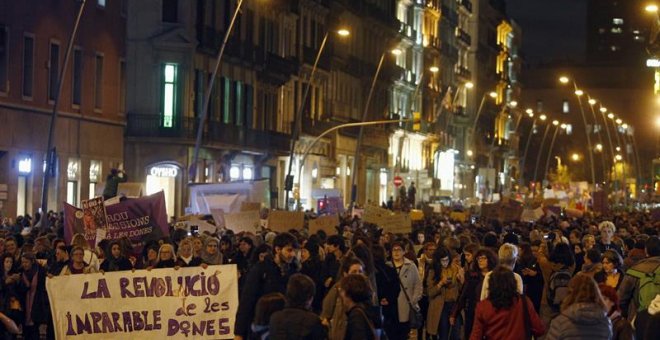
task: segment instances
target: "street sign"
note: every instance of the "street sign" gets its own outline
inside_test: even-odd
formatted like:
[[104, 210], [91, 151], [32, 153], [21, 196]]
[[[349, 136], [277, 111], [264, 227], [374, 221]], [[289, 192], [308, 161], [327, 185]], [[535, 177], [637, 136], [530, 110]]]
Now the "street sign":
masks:
[[395, 176], [397, 177], [394, 177], [393, 182], [396, 188], [397, 187], [398, 187], [402, 185], [403, 183], [403, 178], [399, 176]]

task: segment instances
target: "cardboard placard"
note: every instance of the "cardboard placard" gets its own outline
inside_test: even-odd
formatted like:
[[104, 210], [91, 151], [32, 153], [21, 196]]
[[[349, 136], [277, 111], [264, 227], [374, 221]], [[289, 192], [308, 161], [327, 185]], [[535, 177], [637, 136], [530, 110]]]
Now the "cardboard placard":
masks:
[[304, 226], [304, 212], [297, 212], [277, 210], [272, 210], [274, 211], [270, 211], [268, 218], [268, 224], [269, 228], [273, 231], [280, 232], [286, 232], [291, 229], [302, 229]]
[[381, 226], [385, 222], [385, 218], [391, 215], [392, 213], [391, 211], [377, 206], [366, 206], [362, 215], [363, 222], [372, 223]]
[[328, 235], [334, 235], [338, 233], [336, 227], [339, 226], [340, 221], [339, 220], [338, 215], [327, 215], [325, 216], [321, 216], [315, 219], [309, 220], [309, 234], [315, 234], [317, 231], [322, 230]]
[[245, 211], [236, 213], [224, 214], [224, 219], [225, 227], [234, 231], [234, 233], [247, 232], [255, 233], [259, 225], [260, 221], [259, 211]]
[[259, 202], [249, 202], [243, 201], [245, 202], [241, 202], [240, 212], [255, 211], [260, 211], [261, 207], [261, 203]]
[[463, 223], [467, 220], [467, 214], [463, 212], [455, 211], [453, 212], [451, 212], [449, 216], [451, 220], [457, 221]]
[[128, 198], [137, 198], [143, 196], [144, 189], [142, 183], [132, 182], [125, 182], [123, 183], [119, 183], [117, 191], [117, 197], [122, 195]]
[[382, 227], [384, 232], [391, 232], [395, 234], [399, 233], [403, 234], [412, 233], [412, 222], [410, 216], [406, 213], [396, 213], [391, 215], [383, 217], [382, 223], [378, 225]]

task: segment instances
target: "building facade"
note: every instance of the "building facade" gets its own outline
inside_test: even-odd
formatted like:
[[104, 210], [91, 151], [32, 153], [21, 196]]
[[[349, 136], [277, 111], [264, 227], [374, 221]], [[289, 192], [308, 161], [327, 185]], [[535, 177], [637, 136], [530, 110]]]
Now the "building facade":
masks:
[[[63, 207], [63, 201], [78, 206], [80, 201], [100, 195], [105, 176], [111, 169], [122, 167], [124, 154], [123, 136], [126, 113], [126, 74], [125, 31], [126, 9], [124, 2], [95, 0], [86, 3], [78, 31], [63, 79], [54, 136], [55, 158], [49, 186], [48, 210], [60, 211]], [[41, 196], [50, 118], [57, 93], [57, 80], [63, 67], [68, 42], [80, 3], [75, 1], [47, 2], [31, 1], [0, 1], [0, 119], [3, 129], [0, 139], [0, 211], [2, 215], [12, 217], [35, 213], [41, 205]]]

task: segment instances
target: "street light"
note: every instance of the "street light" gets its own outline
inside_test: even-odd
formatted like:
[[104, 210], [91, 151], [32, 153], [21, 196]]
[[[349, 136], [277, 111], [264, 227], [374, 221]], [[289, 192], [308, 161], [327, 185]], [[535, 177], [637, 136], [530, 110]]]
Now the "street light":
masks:
[[[351, 178], [352, 185], [351, 186], [351, 201], [350, 208], [352, 209], [357, 199], [357, 193], [356, 180], [360, 173], [358, 168], [360, 164], [360, 158], [361, 154], [360, 151], [363, 139], [364, 127], [360, 125], [353, 161], [353, 167], [354, 173]], [[361, 121], [366, 122], [370, 104], [378, 77], [386, 56], [388, 52], [398, 57], [402, 52], [400, 49], [396, 48], [391, 50], [383, 52], [380, 58], [378, 66], [374, 75], [364, 108]], [[420, 85], [421, 83], [421, 77], [420, 79]]]
[[[581, 96], [585, 93], [578, 88], [577, 84], [574, 79], [572, 82], [578, 101], [584, 125], [586, 137], [587, 137], [587, 141], [589, 152], [589, 161], [590, 165], [592, 185], [596, 185], [594, 165], [592, 151], [592, 146], [591, 139], [585, 112], [582, 103]], [[567, 76], [562, 76], [559, 80], [562, 84], [566, 84], [569, 80]]]
[[550, 129], [551, 124], [547, 124], [541, 143], [538, 149], [537, 158], [534, 173], [533, 180], [536, 181], [538, 172], [539, 164], [540, 164], [543, 147], [549, 131]]
[[[436, 66], [432, 66], [428, 69], [433, 73], [437, 73], [439, 70], [440, 69]], [[420, 82], [421, 84], [421, 81]]]
[[658, 6], [654, 4], [650, 4], [645, 7], [645, 11], [651, 13], [657, 13], [658, 11]]
[[574, 153], [571, 155], [571, 159], [575, 162], [579, 161], [580, 159], [580, 155], [576, 153]]
[[[548, 156], [547, 156], [543, 178], [547, 178], [548, 171], [552, 152], [556, 138], [560, 129], [560, 125], [559, 121], [555, 119], [552, 123], [555, 127], [555, 131], [552, 138], [548, 152]], [[564, 124], [560, 124], [562, 125], [567, 126]], [[540, 154], [541, 150], [539, 150]]]
[[591, 98], [588, 100], [588, 103], [591, 105], [595, 105], [597, 102], [595, 99]]
[[474, 87], [474, 83], [470, 82], [466, 82], [468, 83], [465, 83], [465, 87], [468, 89], [472, 89]]
[[[73, 45], [87, 0], [80, 0], [80, 5], [68, 43], [61, 70], [58, 75], [56, 86], [55, 97], [50, 119], [48, 139], [46, 153], [46, 164], [44, 170], [44, 175], [42, 183], [41, 211], [42, 217], [42, 221], [46, 221], [46, 223], [41, 222], [41, 227], [46, 229], [49, 227], [47, 218], [48, 190], [51, 168], [54, 162], [55, 155], [55, 151], [53, 146], [55, 129], [58, 114], [57, 110], [61, 94], [63, 79], [66, 72]], [[53, 65], [53, 67], [57, 67], [57, 65]]]
[[[294, 123], [290, 145], [289, 160], [287, 174], [285, 178], [285, 202], [284, 200], [285, 209], [288, 210], [289, 205], [288, 203], [289, 195], [293, 187], [293, 177], [291, 174], [292, 170], [295, 147], [300, 136], [302, 128], [302, 112], [305, 106], [311, 85], [313, 82], [319, 61], [326, 44], [331, 31], [326, 31], [318, 51], [303, 95], [302, 100], [294, 118]], [[349, 29], [341, 28], [335, 32], [341, 37], [346, 37], [350, 35]]]

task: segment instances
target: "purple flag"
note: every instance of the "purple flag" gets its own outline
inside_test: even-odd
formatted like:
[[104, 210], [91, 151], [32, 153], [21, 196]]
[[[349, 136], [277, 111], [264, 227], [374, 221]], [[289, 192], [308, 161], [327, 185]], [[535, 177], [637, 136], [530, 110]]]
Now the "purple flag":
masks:
[[[134, 199], [129, 199], [106, 207], [107, 218], [106, 239], [111, 240], [117, 240], [127, 237], [132, 243], [134, 253], [140, 253], [144, 245], [151, 241], [156, 241], [165, 236], [169, 236], [169, 227], [167, 219], [164, 194], [162, 191], [152, 195]], [[84, 215], [81, 209], [65, 203], [64, 215], [64, 233], [66, 242], [70, 243], [73, 236], [77, 233], [83, 234], [92, 248], [101, 240], [96, 240], [98, 232], [85, 229], [83, 219]]]

